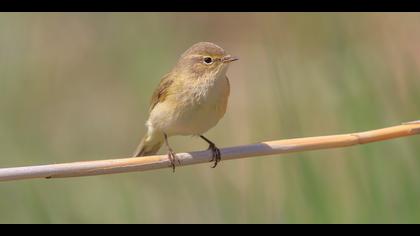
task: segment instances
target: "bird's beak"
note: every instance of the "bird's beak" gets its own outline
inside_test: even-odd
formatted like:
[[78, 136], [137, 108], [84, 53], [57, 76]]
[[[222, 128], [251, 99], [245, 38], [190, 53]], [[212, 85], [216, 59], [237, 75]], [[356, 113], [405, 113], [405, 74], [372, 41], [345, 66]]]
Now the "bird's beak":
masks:
[[229, 63], [234, 61], [239, 60], [239, 58], [229, 55], [227, 55], [223, 57], [222, 60], [223, 63]]

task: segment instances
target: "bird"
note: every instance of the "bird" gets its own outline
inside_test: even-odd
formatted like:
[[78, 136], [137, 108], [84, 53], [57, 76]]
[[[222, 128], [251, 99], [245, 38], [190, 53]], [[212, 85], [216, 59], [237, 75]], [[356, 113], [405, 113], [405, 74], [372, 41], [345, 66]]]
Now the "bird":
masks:
[[230, 93], [230, 83], [226, 73], [231, 62], [238, 60], [238, 58], [226, 53], [222, 47], [210, 42], [198, 42], [190, 47], [179, 57], [177, 62], [170, 72], [163, 77], [157, 87], [154, 91], [150, 101], [149, 112], [149, 116], [146, 122], [147, 131], [134, 153], [133, 157], [149, 156], [157, 153], [163, 144], [167, 147], [168, 153], [168, 158], [174, 172], [176, 162], [181, 163], [169, 143], [168, 138], [171, 136], [194, 136], [199, 137], [209, 144], [208, 148], [212, 153], [212, 158], [210, 162], [214, 162], [213, 169], [221, 160], [221, 154], [219, 148], [211, 141], [203, 135], [205, 133], [216, 125], [226, 112]]

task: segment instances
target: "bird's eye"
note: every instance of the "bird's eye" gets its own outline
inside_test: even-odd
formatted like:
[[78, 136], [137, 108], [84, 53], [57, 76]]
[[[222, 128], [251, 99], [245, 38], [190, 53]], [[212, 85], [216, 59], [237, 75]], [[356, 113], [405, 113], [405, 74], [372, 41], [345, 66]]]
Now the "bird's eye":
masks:
[[209, 65], [213, 63], [213, 59], [210, 57], [205, 57], [203, 60], [205, 64]]

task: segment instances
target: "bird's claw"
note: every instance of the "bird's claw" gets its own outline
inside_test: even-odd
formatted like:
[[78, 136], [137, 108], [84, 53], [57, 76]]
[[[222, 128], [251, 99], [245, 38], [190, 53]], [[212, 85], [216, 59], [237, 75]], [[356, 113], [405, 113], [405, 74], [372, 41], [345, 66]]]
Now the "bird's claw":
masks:
[[168, 159], [169, 159], [171, 163], [170, 167], [172, 167], [174, 173], [175, 171], [175, 166], [176, 168], [175, 161], [177, 161], [180, 166], [181, 164], [181, 163], [179, 159], [177, 158], [176, 153], [175, 153], [171, 150], [169, 150], [168, 153]]
[[220, 150], [214, 145], [216, 144], [210, 144], [208, 150], [211, 150], [212, 152], [212, 159], [208, 162], [214, 162], [214, 165], [210, 168], [215, 168], [221, 160], [221, 155]]

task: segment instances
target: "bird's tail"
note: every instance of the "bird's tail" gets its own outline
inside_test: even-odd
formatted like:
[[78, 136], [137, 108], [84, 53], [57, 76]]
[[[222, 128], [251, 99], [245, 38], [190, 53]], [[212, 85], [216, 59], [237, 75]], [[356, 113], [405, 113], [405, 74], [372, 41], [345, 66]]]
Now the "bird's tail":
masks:
[[137, 157], [153, 155], [157, 153], [162, 145], [164, 141], [164, 135], [160, 133], [154, 132], [149, 129], [149, 130], [140, 143], [137, 148], [134, 154], [133, 153], [133, 157]]

